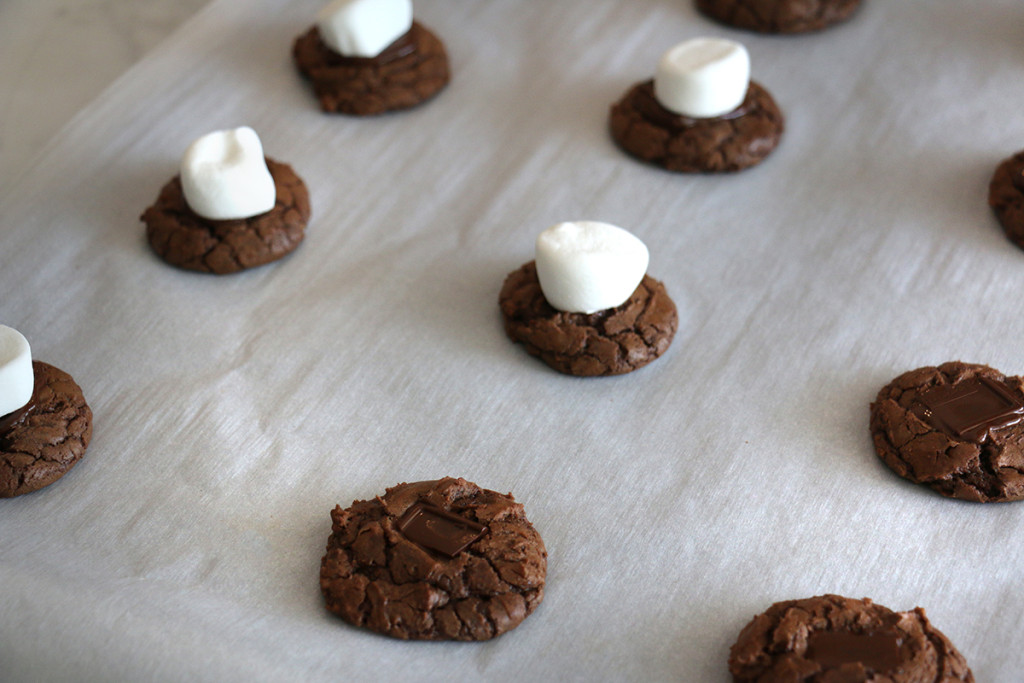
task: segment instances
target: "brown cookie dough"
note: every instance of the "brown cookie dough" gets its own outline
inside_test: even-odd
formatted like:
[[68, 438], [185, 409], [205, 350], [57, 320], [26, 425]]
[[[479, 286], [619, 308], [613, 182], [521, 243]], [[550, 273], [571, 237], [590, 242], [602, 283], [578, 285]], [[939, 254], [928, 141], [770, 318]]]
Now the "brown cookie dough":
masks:
[[374, 58], [346, 57], [333, 51], [322, 40], [316, 25], [295, 40], [292, 56], [301, 74], [311, 81], [322, 110], [326, 112], [365, 116], [414, 107], [435, 96], [449, 82], [449, 64], [444, 44], [430, 31], [414, 20], [411, 29]]
[[865, 599], [855, 600], [833, 594], [805, 599], [778, 602], [752, 620], [741, 632], [730, 652], [729, 669], [735, 682], [784, 683], [815, 682], [941, 683], [972, 682], [974, 678], [963, 657], [946, 637], [932, 626], [921, 608], [899, 613]]
[[696, 8], [705, 15], [721, 23], [743, 29], [765, 33], [801, 33], [817, 31], [849, 18], [860, 5], [861, 0], [696, 0]]
[[878, 456], [896, 473], [911, 481], [929, 486], [945, 496], [976, 502], [994, 502], [1024, 499], [1024, 389], [1020, 378], [1006, 376], [990, 367], [949, 361], [937, 367], [925, 367], [902, 374], [882, 389], [870, 407], [870, 429]]
[[540, 537], [512, 496], [484, 489], [462, 479], [445, 478], [437, 481], [398, 484], [371, 501], [356, 501], [348, 510], [336, 506], [331, 515], [333, 523], [320, 573], [320, 584], [327, 609], [351, 624], [400, 639], [477, 641], [491, 639], [516, 627], [542, 602], [546, 572], [546, 550]]
[[511, 339], [522, 343], [530, 354], [537, 356], [557, 371], [575, 376], [596, 376], [628, 373], [652, 362], [667, 350], [677, 329], [678, 319], [675, 304], [668, 295], [662, 283], [646, 275], [629, 299], [618, 307], [589, 314], [564, 312], [554, 309], [545, 299], [538, 280], [535, 262], [531, 261], [507, 276], [498, 298], [506, 332]]
[[1024, 249], [1024, 150], [999, 163], [991, 180], [989, 190], [989, 204], [997, 217], [1008, 239], [1020, 248]]
[[216, 274], [228, 274], [255, 267], [281, 258], [291, 252], [301, 243], [311, 213], [307, 187], [289, 165], [267, 158], [266, 162], [276, 187], [276, 204], [270, 211], [250, 218], [233, 220], [211, 220], [198, 215], [189, 208], [183, 193], [180, 176], [176, 176], [163, 187], [154, 205], [148, 208], [140, 218], [146, 225], [147, 238], [155, 253], [166, 262], [179, 268]]
[[620, 148], [632, 156], [674, 172], [735, 172], [758, 164], [777, 146], [784, 129], [784, 117], [768, 91], [752, 80], [743, 103], [733, 112], [714, 118], [697, 119], [673, 113], [662, 106], [654, 94], [653, 80], [646, 80], [633, 86], [620, 101], [612, 106], [610, 116], [611, 135]]
[[80, 460], [90, 441], [92, 433], [92, 413], [84, 398], [81, 389], [68, 374], [57, 368], [39, 361], [33, 361], [34, 385], [32, 397], [26, 407], [0, 418], [0, 497], [12, 497], [31, 492], [51, 484], [62, 476]]

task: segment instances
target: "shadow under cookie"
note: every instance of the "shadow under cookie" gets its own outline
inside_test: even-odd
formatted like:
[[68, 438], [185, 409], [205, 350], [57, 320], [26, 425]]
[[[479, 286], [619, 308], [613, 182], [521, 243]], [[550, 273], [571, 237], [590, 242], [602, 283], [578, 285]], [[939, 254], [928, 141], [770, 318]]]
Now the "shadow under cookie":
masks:
[[414, 107], [432, 98], [446, 86], [450, 79], [447, 54], [443, 44], [438, 37], [414, 20], [410, 30], [374, 58], [346, 57], [332, 50], [324, 43], [316, 26], [311, 27], [306, 33], [296, 39], [293, 48], [293, 59], [300, 73], [311, 82], [323, 112], [367, 116]]
[[523, 344], [528, 353], [538, 357], [558, 372], [578, 376], [600, 376], [624, 374], [643, 367], [661, 356], [670, 346], [678, 325], [677, 309], [662, 283], [646, 275], [628, 300], [619, 306], [589, 314], [558, 311], [549, 304], [541, 289], [535, 262], [531, 261], [507, 276], [498, 298], [506, 332], [511, 339]]
[[65, 474], [80, 460], [87, 448], [92, 436], [92, 412], [86, 402], [81, 389], [67, 373], [47, 363], [33, 360], [34, 384], [32, 397], [26, 407], [2, 418], [4, 424], [0, 428], [0, 497], [12, 497], [35, 491], [54, 482]]
[[1019, 377], [1008, 377], [988, 366], [949, 361], [937, 367], [924, 367], [903, 374], [881, 389], [870, 407], [870, 430], [877, 454], [890, 469], [909, 481], [927, 486], [945, 496], [973, 502], [998, 502], [1024, 499], [1024, 385]]
[[275, 206], [269, 211], [249, 218], [233, 220], [211, 220], [198, 215], [189, 208], [184, 196], [180, 176], [176, 176], [163, 187], [155, 203], [142, 214], [141, 219], [146, 225], [147, 238], [155, 253], [168, 264], [184, 269], [215, 274], [229, 274], [278, 260], [294, 250], [301, 243], [311, 212], [308, 192], [304, 183], [289, 165], [266, 158], [267, 167], [274, 181], [276, 192]]
[[777, 146], [784, 130], [784, 117], [769, 92], [756, 82], [751, 81], [745, 98], [738, 108], [722, 116], [700, 119], [674, 113], [662, 106], [655, 96], [653, 80], [647, 80], [633, 86], [622, 99], [613, 105], [610, 112], [610, 132], [618, 146], [633, 157], [675, 172], [699, 173], [704, 172], [736, 172], [753, 166], [764, 160]]
[[696, 7], [704, 15], [723, 24], [742, 29], [764, 33], [794, 34], [819, 31], [849, 18], [859, 7], [861, 0], [695, 0]]

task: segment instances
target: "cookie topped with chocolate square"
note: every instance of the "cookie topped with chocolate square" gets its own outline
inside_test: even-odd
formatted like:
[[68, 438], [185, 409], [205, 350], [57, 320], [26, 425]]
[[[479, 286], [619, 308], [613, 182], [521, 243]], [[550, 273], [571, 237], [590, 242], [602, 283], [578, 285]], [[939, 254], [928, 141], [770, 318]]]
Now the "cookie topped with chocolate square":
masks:
[[751, 620], [743, 629], [730, 651], [729, 670], [736, 683], [778, 683], [857, 682], [916, 683], [926, 681], [934, 683], [971, 683], [975, 680], [964, 658], [947, 637], [933, 626], [921, 607], [907, 612], [896, 612], [866, 599], [856, 600], [837, 595], [823, 595], [810, 598], [777, 602]]
[[902, 374], [881, 389], [870, 409], [870, 429], [877, 454], [894, 472], [911, 481], [928, 486], [945, 496], [976, 502], [1012, 501], [1024, 498], [1024, 387], [1019, 377], [1009, 377], [988, 366], [949, 361], [937, 367], [925, 367]]
[[354, 625], [400, 639], [477, 641], [490, 639], [517, 627], [543, 601], [547, 554], [541, 538], [511, 494], [500, 494], [461, 479], [445, 478], [440, 480], [400, 484], [387, 489], [384, 495], [368, 501], [355, 501], [347, 510], [337, 506], [331, 514], [333, 524], [320, 572], [320, 585], [328, 610]]

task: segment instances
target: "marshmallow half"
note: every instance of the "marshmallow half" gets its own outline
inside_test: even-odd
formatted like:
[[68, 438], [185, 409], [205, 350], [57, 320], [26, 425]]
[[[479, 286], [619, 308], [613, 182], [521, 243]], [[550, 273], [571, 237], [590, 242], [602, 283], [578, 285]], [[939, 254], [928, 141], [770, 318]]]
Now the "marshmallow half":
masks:
[[411, 0], [335, 0], [320, 10], [317, 16], [317, 27], [321, 38], [327, 46], [344, 57], [375, 58], [388, 46], [411, 29], [413, 21], [413, 9]]
[[649, 251], [642, 241], [624, 229], [604, 222], [581, 221], [559, 223], [541, 233], [536, 240], [536, 269], [542, 292], [549, 303], [556, 309], [567, 312], [590, 313], [618, 306], [625, 302], [635, 290], [646, 272], [649, 260]]
[[679, 44], [666, 51], [659, 62], [654, 80], [655, 97], [663, 107], [675, 113], [694, 118], [710, 118], [723, 115], [737, 108], [745, 98], [750, 82], [750, 58], [746, 48], [738, 42], [716, 38], [696, 38]]
[[0, 416], [13, 412], [25, 406], [31, 399], [34, 387], [34, 374], [30, 347], [26, 338], [19, 332], [11, 327], [0, 325]]
[[248, 126], [235, 129], [216, 131], [198, 138], [187, 148], [181, 163], [181, 180], [185, 199], [190, 208], [198, 215], [213, 220], [244, 219], [264, 213], [275, 207], [276, 187], [266, 163], [261, 142], [255, 131]]

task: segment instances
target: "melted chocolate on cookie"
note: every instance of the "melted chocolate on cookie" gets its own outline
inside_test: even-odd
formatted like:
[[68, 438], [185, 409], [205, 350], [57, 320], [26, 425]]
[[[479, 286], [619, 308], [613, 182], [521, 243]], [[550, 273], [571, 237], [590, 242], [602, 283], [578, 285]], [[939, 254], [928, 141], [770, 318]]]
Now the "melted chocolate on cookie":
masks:
[[338, 54], [334, 62], [338, 65], [361, 66], [380, 66], [409, 55], [416, 51], [416, 42], [412, 30], [408, 31], [382, 50], [379, 54], [373, 57], [355, 57]]
[[816, 631], [810, 635], [805, 657], [827, 667], [837, 667], [850, 663], [859, 663], [879, 674], [889, 673], [901, 664], [900, 646], [901, 640], [897, 632], [885, 632], [857, 634], [848, 632], [834, 632]]
[[423, 503], [417, 503], [411, 507], [398, 522], [397, 527], [409, 540], [425, 548], [439, 552], [450, 557], [455, 557], [483, 535], [487, 531], [487, 526], [448, 512], [435, 506]]
[[953, 385], [940, 385], [923, 392], [913, 404], [913, 412], [919, 417], [950, 435], [980, 444], [988, 438], [990, 431], [1007, 427], [1024, 420], [1024, 404], [1014, 397], [1003, 385], [985, 376], [976, 376]]
[[26, 405], [18, 409], [0, 417], [0, 438], [3, 438], [4, 434], [14, 426], [24, 419], [34, 407], [34, 403], [30, 400]]

